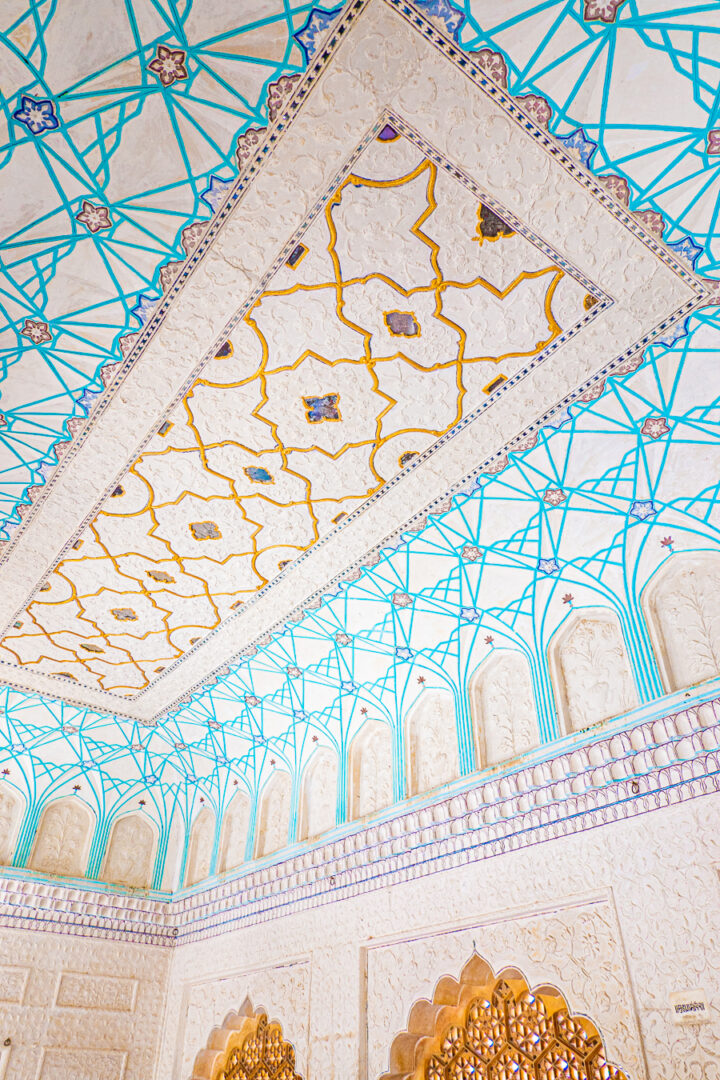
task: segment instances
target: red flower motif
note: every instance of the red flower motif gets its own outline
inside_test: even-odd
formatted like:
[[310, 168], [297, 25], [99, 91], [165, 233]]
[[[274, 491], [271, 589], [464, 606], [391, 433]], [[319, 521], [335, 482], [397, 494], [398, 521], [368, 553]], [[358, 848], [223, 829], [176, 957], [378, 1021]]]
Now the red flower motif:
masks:
[[672, 548], [674, 541], [671, 536], [667, 536], [662, 538], [660, 542], [662, 547], [667, 548]]
[[489, 645], [493, 644], [494, 640], [493, 636], [489, 635], [485, 637], [485, 643]]
[[188, 72], [185, 65], [186, 59], [186, 52], [182, 49], [171, 49], [163, 45], [158, 45], [155, 58], [149, 63], [148, 69], [159, 76], [161, 84], [165, 87], [171, 86], [174, 82], [188, 78]]
[[417, 679], [417, 683], [420, 684], [424, 684], [426, 680], [424, 676], [420, 675]]
[[552, 506], [557, 506], [567, 499], [567, 495], [563, 490], [558, 488], [548, 488], [543, 495], [543, 500], [548, 504]]
[[108, 229], [112, 227], [112, 223], [109, 214], [109, 207], [102, 205], [96, 205], [86, 200], [83, 200], [82, 211], [75, 215], [75, 219], [86, 226], [92, 234], [103, 229]]
[[20, 331], [21, 335], [29, 338], [37, 345], [49, 342], [53, 339], [49, 329], [48, 323], [38, 320], [26, 319], [23, 327]]
[[641, 433], [655, 440], [668, 432], [669, 428], [665, 417], [650, 417], [646, 419], [641, 429]]
[[707, 143], [707, 155], [720, 155], [720, 129], [715, 129], [708, 132]]
[[646, 230], [658, 240], [662, 240], [665, 224], [662, 216], [659, 212], [650, 210], [634, 212], [633, 216], [644, 226]]
[[562, 602], [565, 604], [571, 604], [574, 598], [573, 594], [567, 593], [562, 597]]
[[614, 23], [617, 12], [624, 0], [585, 0], [584, 13], [584, 17], [586, 21], [601, 21], [605, 23]]

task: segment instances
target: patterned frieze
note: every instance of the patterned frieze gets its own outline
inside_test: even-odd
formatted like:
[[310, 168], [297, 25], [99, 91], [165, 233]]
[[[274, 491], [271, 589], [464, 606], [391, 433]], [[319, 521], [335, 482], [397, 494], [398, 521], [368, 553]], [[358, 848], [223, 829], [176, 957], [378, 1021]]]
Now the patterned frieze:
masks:
[[271, 919], [283, 914], [357, 895], [373, 889], [443, 870], [662, 808], [687, 799], [720, 790], [720, 697], [668, 715], [657, 712], [633, 727], [583, 741], [575, 739], [564, 752], [543, 759], [531, 754], [527, 766], [492, 770], [471, 785], [456, 783], [454, 793], [407, 807], [376, 823], [348, 826], [328, 842], [303, 847], [228, 880], [198, 887], [175, 898], [94, 891], [7, 877], [0, 882], [0, 925], [173, 946]]

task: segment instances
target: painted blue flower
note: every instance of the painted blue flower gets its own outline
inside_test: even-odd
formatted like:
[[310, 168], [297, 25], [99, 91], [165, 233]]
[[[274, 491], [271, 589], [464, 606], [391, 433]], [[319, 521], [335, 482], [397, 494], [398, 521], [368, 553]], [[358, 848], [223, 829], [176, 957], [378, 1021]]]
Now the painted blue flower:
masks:
[[324, 32], [334, 21], [340, 13], [340, 7], [330, 10], [317, 7], [312, 9], [303, 27], [292, 36], [304, 52], [306, 62], [309, 62], [317, 50], [320, 38]]
[[689, 333], [689, 316], [684, 319], [681, 319], [668, 329], [664, 335], [655, 339], [653, 344], [662, 344], [671, 347], [684, 337]]
[[308, 719], [308, 715], [303, 709], [297, 709], [299, 710], [294, 710], [293, 715], [294, 719], [302, 721]]
[[36, 99], [22, 95], [20, 108], [13, 113], [13, 117], [27, 127], [33, 135], [39, 135], [46, 131], [57, 129], [60, 124], [55, 112], [55, 107], [52, 101], [47, 99]]
[[417, 8], [428, 18], [441, 23], [445, 32], [457, 41], [459, 30], [465, 19], [464, 11], [460, 10], [449, 0], [415, 0]]
[[462, 607], [460, 614], [462, 619], [467, 622], [475, 622], [479, 621], [483, 613], [474, 607]]
[[354, 681], [350, 680], [346, 680], [341, 682], [341, 691], [345, 693], [351, 693], [356, 691], [358, 687]]
[[340, 420], [341, 416], [337, 407], [339, 399], [339, 394], [329, 394], [324, 396], [314, 397], [304, 397], [302, 399], [306, 409], [306, 418], [309, 423], [317, 423], [326, 420]]
[[407, 647], [396, 647], [395, 651], [395, 655], [398, 659], [405, 660], [411, 660], [414, 654], [412, 650]]
[[690, 236], [684, 236], [678, 241], [671, 244], [667, 244], [668, 249], [674, 253], [676, 257], [684, 261], [693, 269], [699, 257], [703, 250], [702, 246], [697, 244]]
[[569, 135], [557, 138], [569, 155], [577, 160], [584, 166], [588, 167], [598, 144], [589, 139], [580, 127]]
[[653, 516], [658, 513], [658, 508], [656, 508], [652, 500], [635, 500], [631, 505], [629, 512], [630, 515], [635, 517], [640, 520], [645, 520]]
[[571, 420], [569, 409], [569, 406], [564, 406], [547, 419], [544, 426], [557, 430], [566, 423]]
[[555, 558], [541, 558], [538, 563], [538, 571], [548, 575], [556, 573], [559, 571], [559, 564]]
[[203, 200], [211, 209], [215, 213], [226, 197], [229, 190], [233, 185], [234, 180], [223, 180], [215, 175], [211, 175], [208, 188], [202, 192], [200, 196]]
[[251, 466], [243, 468], [244, 473], [252, 482], [265, 484], [274, 482], [274, 479], [267, 469], [260, 467]]
[[146, 324], [152, 316], [155, 310], [157, 303], [157, 299], [143, 294], [138, 296], [138, 300], [134, 308], [132, 309], [131, 314], [136, 317], [142, 326]]

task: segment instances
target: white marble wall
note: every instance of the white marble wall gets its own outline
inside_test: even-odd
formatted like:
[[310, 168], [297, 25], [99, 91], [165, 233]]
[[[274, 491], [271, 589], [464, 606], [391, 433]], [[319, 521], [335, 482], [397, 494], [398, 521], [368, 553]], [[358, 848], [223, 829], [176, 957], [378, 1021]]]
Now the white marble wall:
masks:
[[171, 949], [114, 941], [104, 941], [65, 934], [2, 928], [0, 932], [0, 1046], [9, 1037], [11, 1043], [6, 1080], [151, 1080], [157, 1065], [164, 1000], [171, 957]]
[[[404, 1028], [411, 1004], [421, 996], [430, 997], [437, 979], [446, 972], [457, 976], [474, 947], [498, 970], [507, 964], [521, 968], [531, 984], [551, 982], [564, 992], [573, 1010], [590, 1015], [605, 1034], [608, 1055], [634, 1080], [718, 1080], [720, 1028], [720, 835], [716, 826], [720, 795], [712, 795], [605, 826], [279, 918], [177, 948], [174, 952], [162, 1053], [155, 1080], [188, 1080], [193, 1059], [214, 1026], [247, 998], [282, 1022], [286, 1037], [296, 1046], [300, 1073], [311, 1080], [346, 1080], [351, 1077], [376, 1078], [387, 1066], [387, 1052], [395, 1034]], [[704, 989], [710, 1001], [713, 1023], [683, 1027], [673, 1023], [668, 996], [674, 991]]]

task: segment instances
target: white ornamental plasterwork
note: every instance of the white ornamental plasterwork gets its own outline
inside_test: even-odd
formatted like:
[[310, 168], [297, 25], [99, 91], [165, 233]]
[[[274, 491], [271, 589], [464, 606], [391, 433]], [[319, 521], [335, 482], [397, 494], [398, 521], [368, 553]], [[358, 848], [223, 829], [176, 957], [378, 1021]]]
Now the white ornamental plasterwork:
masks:
[[[547, 351], [542, 364], [511, 376], [475, 418], [411, 461], [404, 474], [337, 525], [240, 611], [226, 616], [205, 643], [199, 641], [132, 699], [51, 674], [29, 674], [11, 663], [0, 664], [0, 674], [6, 683], [148, 719], [200, 685], [242, 648], [314, 596], [332, 574], [351, 568], [422, 509], [440, 502], [451, 486], [501, 452], [503, 447], [620, 359], [625, 360], [705, 297], [700, 285], [617, 204], [482, 72], [411, 8], [386, 0], [353, 4], [333, 31], [320, 60], [300, 80], [281, 129], [270, 129], [267, 153], [263, 147], [218, 215], [191, 274], [169, 293], [163, 316], [149, 326], [146, 345], [82, 442], [68, 454], [36, 512], [29, 516], [2, 571], [1, 623], [8, 627], [40, 584], [37, 567], [50, 567], [73, 544], [80, 528], [92, 519], [103, 498], [121, 484], [123, 472], [159, 428], [207, 358], [213, 356], [292, 250], [368, 134], [388, 114], [442, 163], [492, 199], [573, 265], [575, 275], [613, 303], [599, 303], [573, 335]], [[200, 521], [204, 544], [211, 543], [207, 521]]]

